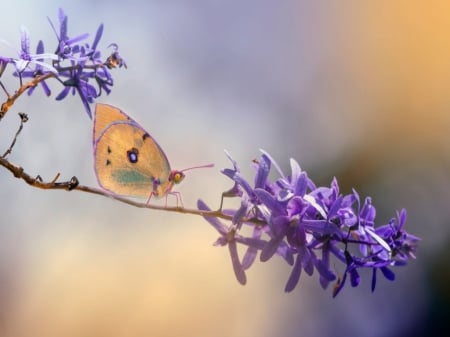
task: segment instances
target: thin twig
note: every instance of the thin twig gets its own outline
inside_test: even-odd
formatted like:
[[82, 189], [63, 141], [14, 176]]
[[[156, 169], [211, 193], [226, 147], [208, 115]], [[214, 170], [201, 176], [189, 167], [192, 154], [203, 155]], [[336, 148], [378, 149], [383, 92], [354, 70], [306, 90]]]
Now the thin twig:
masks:
[[[139, 202], [120, 196], [111, 194], [101, 189], [82, 185], [80, 185], [78, 179], [74, 176], [69, 181], [57, 182], [59, 176], [59, 172], [51, 182], [44, 182], [40, 176], [34, 177], [25, 172], [23, 168], [13, 164], [5, 158], [0, 157], [0, 166], [4, 167], [12, 173], [17, 178], [23, 180], [32, 187], [50, 190], [63, 190], [70, 191], [75, 190], [98, 195], [116, 200], [120, 202], [140, 208], [146, 208], [154, 210], [158, 210], [203, 216], [207, 216], [219, 218], [231, 221], [233, 217], [225, 214], [220, 211], [204, 211], [196, 209], [189, 209], [181, 207], [171, 207], [154, 205], [143, 202]], [[246, 219], [250, 222], [252, 219]]]
[[21, 119], [20, 125], [9, 148], [6, 150], [2, 157], [2, 158], [6, 158], [12, 151], [13, 147], [14, 147], [18, 137], [23, 128], [23, 124], [27, 122], [28, 121], [28, 117], [27, 114], [21, 112], [18, 114]]
[[20, 97], [24, 92], [30, 88], [34, 87], [40, 83], [42, 81], [54, 76], [54, 74], [52, 73], [46, 73], [46, 74], [38, 76], [27, 82], [19, 87], [19, 88], [13, 95], [9, 96], [8, 97], [6, 101], [1, 105], [0, 110], [0, 120], [3, 118], [13, 104], [15, 103], [16, 99]]
[[6, 88], [2, 82], [0, 80], [0, 86], [3, 90], [8, 98], [9, 96], [10, 98], [10, 96], [7, 90], [6, 89]]

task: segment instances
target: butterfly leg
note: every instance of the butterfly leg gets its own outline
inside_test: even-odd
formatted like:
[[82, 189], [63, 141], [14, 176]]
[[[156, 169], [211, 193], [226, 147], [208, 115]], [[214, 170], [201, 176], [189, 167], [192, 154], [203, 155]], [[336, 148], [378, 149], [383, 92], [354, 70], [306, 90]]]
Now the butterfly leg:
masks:
[[166, 194], [166, 206], [167, 208], [167, 203], [168, 195], [174, 195], [176, 199], [176, 207], [179, 207], [179, 204], [181, 204], [181, 207], [184, 208], [184, 205], [182, 200], [181, 193], [176, 191], [170, 191], [170, 192]]
[[148, 200], [147, 198], [146, 204], [149, 205], [150, 203], [151, 198], [156, 194], [152, 191], [149, 195]]

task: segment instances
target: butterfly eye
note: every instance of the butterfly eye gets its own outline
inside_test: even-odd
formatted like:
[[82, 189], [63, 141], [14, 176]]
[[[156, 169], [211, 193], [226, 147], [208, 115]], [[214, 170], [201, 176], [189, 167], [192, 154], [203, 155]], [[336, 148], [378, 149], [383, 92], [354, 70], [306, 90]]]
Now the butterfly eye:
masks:
[[169, 179], [169, 180], [173, 181], [174, 184], [178, 184], [179, 183], [184, 179], [185, 175], [183, 172], [177, 171], [173, 171]]

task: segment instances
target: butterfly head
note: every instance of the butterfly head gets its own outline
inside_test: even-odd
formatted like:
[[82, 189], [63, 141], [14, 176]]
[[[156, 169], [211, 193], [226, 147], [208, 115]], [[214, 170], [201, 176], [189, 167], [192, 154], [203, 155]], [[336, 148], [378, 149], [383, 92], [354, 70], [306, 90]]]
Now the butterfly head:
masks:
[[168, 179], [171, 184], [179, 184], [185, 177], [185, 175], [183, 171], [182, 171], [175, 170], [171, 171]]

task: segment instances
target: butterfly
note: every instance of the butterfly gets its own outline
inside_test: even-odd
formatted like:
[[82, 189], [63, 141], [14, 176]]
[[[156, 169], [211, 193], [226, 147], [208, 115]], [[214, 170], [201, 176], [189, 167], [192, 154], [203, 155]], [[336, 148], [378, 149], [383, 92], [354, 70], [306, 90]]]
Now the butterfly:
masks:
[[[153, 196], [160, 198], [166, 195], [166, 203], [168, 194], [174, 194], [178, 200], [182, 203], [180, 192], [172, 192], [173, 185], [181, 182], [185, 176], [184, 171], [191, 169], [179, 170], [171, 170], [167, 157], [162, 149], [152, 136], [133, 119], [117, 107], [105, 104], [96, 104], [93, 135], [94, 168], [99, 185], [105, 190], [117, 195], [146, 198], [148, 203]], [[197, 167], [212, 167], [210, 164]]]

